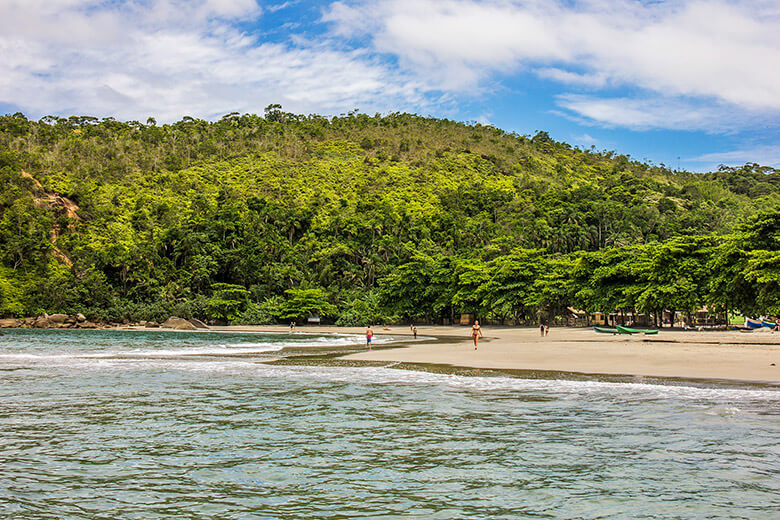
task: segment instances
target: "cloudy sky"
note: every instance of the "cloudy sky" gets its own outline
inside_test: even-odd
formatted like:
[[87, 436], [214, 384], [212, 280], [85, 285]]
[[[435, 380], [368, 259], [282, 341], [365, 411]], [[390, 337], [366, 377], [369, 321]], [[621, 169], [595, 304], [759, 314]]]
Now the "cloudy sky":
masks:
[[780, 167], [780, 0], [644, 0], [343, 0], [339, 1], [173, 0], [0, 0], [0, 114], [21, 111], [35, 119], [47, 114], [113, 116], [122, 119], [172, 121], [188, 115], [212, 120], [232, 111], [259, 113], [270, 103], [281, 103], [286, 111], [335, 115], [357, 108], [366, 113], [402, 111], [494, 125], [523, 135], [546, 129], [554, 138], [579, 146], [613, 150], [641, 159], [697, 171], [750, 161]]

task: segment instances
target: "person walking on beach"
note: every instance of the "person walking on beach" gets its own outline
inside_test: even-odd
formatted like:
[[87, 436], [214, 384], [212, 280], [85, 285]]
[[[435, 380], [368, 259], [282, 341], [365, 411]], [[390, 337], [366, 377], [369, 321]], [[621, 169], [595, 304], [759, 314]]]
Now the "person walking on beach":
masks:
[[368, 350], [372, 350], [372, 346], [371, 346], [373, 335], [373, 330], [372, 330], [370, 325], [369, 325], [366, 330], [366, 345]]
[[296, 322], [292, 321], [290, 323], [290, 332], [293, 332], [295, 327], [295, 323]]
[[540, 323], [540, 334], [542, 337], [545, 336], [545, 325], [542, 323]]
[[417, 327], [415, 326], [412, 327], [412, 332], [415, 340], [416, 338], [417, 340]]
[[477, 319], [471, 329], [471, 333], [473, 340], [474, 344], [474, 348], [476, 351], [478, 343], [478, 339], [483, 336], [481, 328]]
[[549, 334], [549, 325], [545, 325], [544, 328], [544, 336], [550, 335]]

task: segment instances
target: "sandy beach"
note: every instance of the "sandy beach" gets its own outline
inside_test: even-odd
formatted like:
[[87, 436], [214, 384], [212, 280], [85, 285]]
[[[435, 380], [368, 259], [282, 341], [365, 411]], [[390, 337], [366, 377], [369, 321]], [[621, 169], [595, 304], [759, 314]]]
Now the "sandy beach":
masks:
[[[413, 341], [408, 326], [375, 327], [377, 338], [387, 335], [403, 338], [396, 348], [382, 348], [380, 343], [374, 350], [347, 355], [345, 359], [377, 361], [420, 363], [491, 369], [558, 371], [591, 374], [626, 375], [705, 379], [720, 379], [780, 383], [780, 333], [764, 332], [661, 331], [657, 336], [635, 335], [631, 336], [598, 334], [589, 328], [551, 328], [548, 337], [541, 337], [537, 328], [496, 328], [486, 327], [478, 349], [474, 350], [467, 327], [418, 326], [420, 340]], [[342, 328], [323, 326], [298, 327], [297, 332], [346, 333], [364, 333], [364, 328]], [[288, 331], [288, 327], [229, 327], [229, 330], [261, 330]]]
[[487, 328], [477, 350], [473, 348], [467, 329], [457, 327], [428, 329], [418, 328], [420, 334], [438, 336], [452, 340], [446, 343], [422, 342], [415, 343], [406, 348], [366, 352], [349, 356], [354, 359], [446, 364], [479, 368], [548, 370], [596, 374], [610, 374], [715, 379], [726, 379], [780, 382], [780, 334], [727, 332], [662, 332], [656, 337], [596, 334], [592, 329], [551, 329], [548, 337], [541, 337], [537, 329]]

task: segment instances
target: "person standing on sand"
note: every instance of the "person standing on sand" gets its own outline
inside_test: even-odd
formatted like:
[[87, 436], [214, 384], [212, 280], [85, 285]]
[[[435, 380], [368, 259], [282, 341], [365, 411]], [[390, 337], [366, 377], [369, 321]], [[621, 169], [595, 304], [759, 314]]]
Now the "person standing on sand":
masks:
[[476, 321], [472, 327], [471, 333], [473, 340], [474, 344], [474, 348], [476, 351], [478, 343], [478, 339], [483, 336], [481, 328], [478, 320], [474, 320]]
[[293, 332], [295, 327], [295, 323], [296, 322], [292, 321], [290, 323], [290, 331]]
[[366, 345], [368, 349], [368, 350], [372, 350], [372, 346], [371, 346], [373, 335], [373, 330], [372, 330], [370, 325], [369, 325], [366, 330]]
[[543, 337], [545, 334], [545, 325], [542, 323], [540, 323], [540, 335]]
[[544, 328], [544, 336], [547, 336], [549, 333], [549, 325], [545, 325]]
[[415, 326], [412, 327], [412, 332], [415, 340], [416, 338], [417, 340], [417, 327]]

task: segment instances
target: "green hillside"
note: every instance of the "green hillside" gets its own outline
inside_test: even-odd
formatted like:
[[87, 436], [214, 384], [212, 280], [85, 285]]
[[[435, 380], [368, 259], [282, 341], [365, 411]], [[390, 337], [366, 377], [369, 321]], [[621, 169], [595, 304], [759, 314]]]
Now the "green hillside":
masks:
[[355, 113], [333, 118], [288, 114], [271, 105], [263, 116], [230, 114], [216, 123], [188, 118], [170, 125], [78, 117], [28, 120], [21, 114], [0, 117], [0, 314], [21, 316], [50, 312], [81, 312], [96, 320], [160, 320], [172, 314], [259, 324], [317, 313], [342, 325], [411, 319], [441, 322], [470, 311], [499, 322], [532, 322], [571, 306], [589, 310], [689, 311], [703, 304], [753, 314], [780, 313], [780, 171], [751, 164], [704, 174], [672, 171], [608, 152], [575, 149], [540, 132], [533, 137], [510, 134], [492, 127], [400, 114], [373, 117]]

